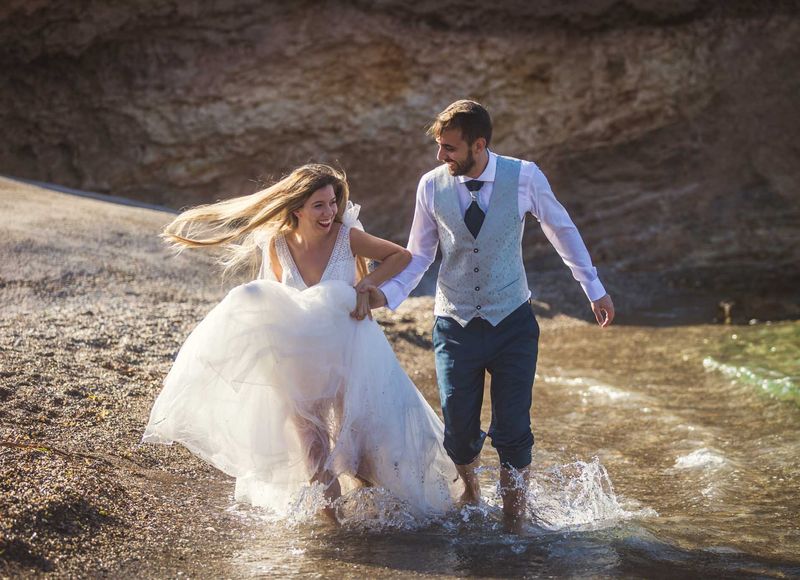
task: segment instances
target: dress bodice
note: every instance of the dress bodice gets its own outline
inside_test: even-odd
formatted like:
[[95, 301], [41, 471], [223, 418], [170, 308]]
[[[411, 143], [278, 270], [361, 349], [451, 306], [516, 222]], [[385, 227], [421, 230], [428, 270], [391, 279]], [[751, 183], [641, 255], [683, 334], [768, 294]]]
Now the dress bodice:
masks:
[[[350, 228], [343, 223], [337, 235], [331, 255], [319, 282], [334, 280], [346, 282], [350, 285], [354, 285], [356, 280], [356, 261], [350, 246]], [[274, 239], [276, 253], [282, 270], [282, 283], [302, 291], [308, 287], [302, 277], [289, 249], [286, 239], [284, 235], [277, 235]], [[262, 268], [262, 278], [275, 279], [271, 267]], [[264, 262], [268, 264], [269, 258], [268, 250], [264, 250]]]

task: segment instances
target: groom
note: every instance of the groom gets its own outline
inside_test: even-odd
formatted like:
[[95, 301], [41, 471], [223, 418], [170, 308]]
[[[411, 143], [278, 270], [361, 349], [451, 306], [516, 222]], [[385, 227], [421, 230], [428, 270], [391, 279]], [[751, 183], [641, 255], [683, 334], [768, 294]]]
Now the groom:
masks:
[[488, 149], [493, 134], [489, 112], [475, 101], [458, 100], [438, 115], [428, 131], [438, 145], [437, 159], [444, 164], [422, 176], [417, 190], [415, 213], [408, 245], [414, 259], [404, 271], [371, 292], [370, 303], [395, 309], [417, 285], [441, 246], [442, 261], [437, 280], [433, 337], [437, 375], [445, 426], [444, 446], [465, 484], [464, 503], [477, 504], [481, 492], [475, 471], [486, 434], [481, 430], [480, 417], [486, 371], [491, 375], [491, 423], [488, 434], [501, 462], [501, 492], [506, 523], [512, 530], [519, 530], [524, 516], [527, 474], [534, 440], [529, 420], [538, 348], [539, 329], [530, 305], [530, 292], [523, 263], [521, 244], [525, 213], [530, 213], [540, 221], [543, 231], [583, 289], [600, 326], [607, 327], [614, 319], [614, 306], [597, 275], [583, 241], [563, 206], [556, 200], [546, 178], [535, 163], [498, 155]]

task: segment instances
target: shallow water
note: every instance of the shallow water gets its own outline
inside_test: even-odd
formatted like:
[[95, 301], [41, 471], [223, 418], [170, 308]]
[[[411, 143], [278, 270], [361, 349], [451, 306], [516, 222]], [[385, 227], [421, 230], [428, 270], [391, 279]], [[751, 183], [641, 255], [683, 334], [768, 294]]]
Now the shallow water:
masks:
[[800, 406], [800, 325], [789, 323], [769, 324], [759, 325], [755, 324], [734, 330], [714, 342], [709, 339], [710, 349], [715, 353], [702, 360], [705, 368], [721, 372], [722, 374], [743, 384], [750, 384], [779, 399], [790, 401]]
[[[520, 537], [503, 532], [496, 495], [497, 456], [487, 442], [480, 475], [485, 503], [478, 508], [464, 509], [438, 521], [419, 522], [382, 490], [362, 489], [342, 499], [336, 507], [343, 524], [339, 529], [310, 516], [316, 500], [312, 489], [292, 522], [276, 522], [258, 510], [232, 504], [230, 511], [253, 525], [248, 548], [231, 558], [231, 576], [266, 576], [296, 574], [345, 577], [436, 576], [610, 576], [673, 577], [677, 575], [783, 577], [800, 575], [800, 407], [796, 404], [800, 360], [800, 323], [742, 326], [705, 326], [662, 328], [613, 327], [604, 331], [581, 323], [543, 324], [540, 360], [534, 392], [533, 420], [536, 443], [528, 503], [533, 522]], [[434, 385], [423, 383], [418, 386], [431, 398]], [[484, 423], [488, 425], [490, 408], [484, 406]]]

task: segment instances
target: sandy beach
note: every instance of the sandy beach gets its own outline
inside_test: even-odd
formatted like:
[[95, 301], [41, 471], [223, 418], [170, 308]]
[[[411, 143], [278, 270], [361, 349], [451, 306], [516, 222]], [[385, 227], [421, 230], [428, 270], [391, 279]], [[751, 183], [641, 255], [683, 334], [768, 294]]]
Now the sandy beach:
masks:
[[58, 193], [2, 179], [0, 189], [4, 236], [0, 253], [2, 308], [0, 343], [0, 465], [3, 472], [0, 528], [4, 574], [55, 572], [66, 575], [100, 574], [130, 570], [169, 575], [175, 566], [164, 568], [161, 561], [185, 558], [183, 539], [194, 538], [193, 549], [202, 549], [211, 559], [219, 550], [228, 551], [234, 525], [219, 507], [230, 490], [225, 477], [195, 460], [182, 449], [138, 444], [151, 402], [182, 338], [202, 314], [222, 292], [202, 255], [174, 261], [155, 235], [170, 217], [168, 213], [139, 209]]

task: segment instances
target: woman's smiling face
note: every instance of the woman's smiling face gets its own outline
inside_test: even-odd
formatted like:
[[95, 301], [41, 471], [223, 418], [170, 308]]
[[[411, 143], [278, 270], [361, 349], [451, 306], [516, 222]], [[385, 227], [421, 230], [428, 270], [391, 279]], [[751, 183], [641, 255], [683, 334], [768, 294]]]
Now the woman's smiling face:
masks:
[[307, 199], [302, 208], [294, 212], [298, 219], [298, 229], [306, 231], [326, 232], [330, 230], [338, 209], [336, 197], [333, 187], [329, 184], [315, 191], [308, 199]]

